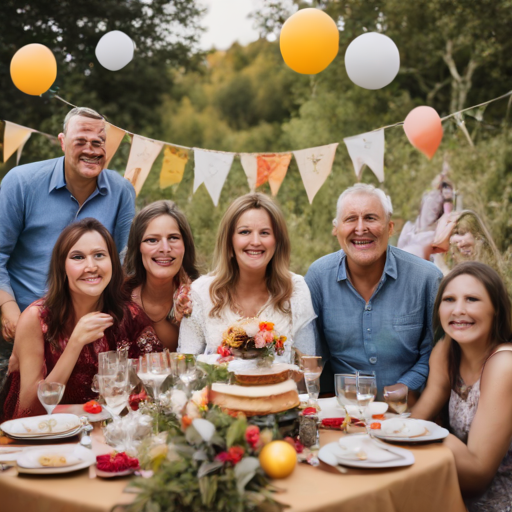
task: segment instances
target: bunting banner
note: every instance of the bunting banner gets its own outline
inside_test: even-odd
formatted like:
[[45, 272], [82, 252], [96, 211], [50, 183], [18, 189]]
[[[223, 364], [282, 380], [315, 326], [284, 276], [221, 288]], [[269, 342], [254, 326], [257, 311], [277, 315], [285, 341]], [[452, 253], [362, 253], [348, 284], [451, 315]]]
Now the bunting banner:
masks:
[[124, 177], [130, 181], [134, 187], [137, 195], [139, 194], [155, 160], [158, 156], [163, 146], [163, 142], [158, 142], [142, 137], [134, 134], [129, 157]]
[[220, 194], [228, 174], [231, 168], [235, 153], [223, 153], [196, 148], [193, 148], [195, 165], [194, 170], [194, 184], [193, 191], [195, 193], [200, 185], [204, 183], [210, 195], [215, 206], [218, 205]]
[[256, 154], [257, 166], [257, 174], [256, 187], [259, 187], [268, 181], [273, 196], [276, 196], [281, 185], [285, 177], [292, 157], [292, 153], [281, 154], [272, 154]]
[[24, 145], [27, 142], [31, 135], [35, 130], [8, 121], [4, 121], [5, 125], [4, 131], [3, 152], [3, 158], [4, 164], [17, 150], [17, 160], [16, 165], [18, 165]]
[[164, 149], [164, 157], [160, 174], [160, 188], [164, 189], [172, 185], [180, 183], [183, 178], [185, 167], [189, 159], [188, 152], [173, 146], [166, 145]]
[[380, 182], [384, 182], [384, 148], [385, 144], [384, 135], [384, 129], [374, 131], [365, 133], [356, 136], [343, 139], [345, 143], [354, 166], [355, 173], [358, 179], [361, 179], [362, 169], [365, 164], [372, 170]]
[[116, 152], [121, 142], [126, 134], [125, 131], [109, 123], [106, 123], [106, 142], [105, 146], [106, 152], [106, 162], [105, 167], [108, 168], [109, 164]]
[[324, 183], [331, 172], [335, 156], [338, 143], [301, 150], [292, 152], [295, 157], [310, 204], [312, 203], [315, 196]]
[[257, 154], [243, 153], [239, 155], [240, 157], [242, 167], [246, 175], [249, 186], [251, 192], [255, 192], [257, 179]]

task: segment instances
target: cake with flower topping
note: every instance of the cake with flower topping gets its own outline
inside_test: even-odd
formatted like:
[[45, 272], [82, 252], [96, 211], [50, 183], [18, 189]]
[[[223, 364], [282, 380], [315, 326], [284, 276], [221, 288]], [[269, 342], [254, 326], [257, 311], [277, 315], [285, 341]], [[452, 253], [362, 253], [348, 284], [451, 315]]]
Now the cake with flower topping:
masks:
[[230, 362], [230, 368], [237, 367], [233, 372], [235, 384], [216, 383], [212, 384], [209, 401], [232, 413], [242, 412], [247, 416], [272, 414], [286, 411], [299, 405], [299, 400], [296, 383], [292, 378], [291, 365], [282, 363], [272, 364], [274, 354], [281, 355], [284, 351], [284, 343], [287, 337], [279, 335], [274, 329], [274, 323], [262, 321], [256, 318], [242, 320], [232, 325], [224, 332], [222, 343], [219, 347], [218, 352], [223, 360], [242, 360], [255, 359], [266, 360], [269, 364], [235, 365], [236, 361]]

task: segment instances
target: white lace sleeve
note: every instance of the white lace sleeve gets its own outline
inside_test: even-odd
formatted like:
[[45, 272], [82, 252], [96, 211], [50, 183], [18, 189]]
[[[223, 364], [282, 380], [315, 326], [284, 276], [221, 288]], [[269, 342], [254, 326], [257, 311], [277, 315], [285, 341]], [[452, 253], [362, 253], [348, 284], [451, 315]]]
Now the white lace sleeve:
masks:
[[206, 344], [206, 338], [205, 333], [206, 329], [204, 319], [202, 302], [200, 296], [192, 289], [191, 294], [193, 308], [190, 316], [183, 318], [180, 327], [180, 329], [177, 352], [192, 354], [201, 354], [205, 352]]
[[302, 352], [309, 355], [316, 355], [316, 350], [314, 322], [316, 315], [313, 306], [310, 291], [303, 277], [299, 275], [293, 274], [293, 292], [290, 301], [292, 316], [292, 329], [293, 345]]

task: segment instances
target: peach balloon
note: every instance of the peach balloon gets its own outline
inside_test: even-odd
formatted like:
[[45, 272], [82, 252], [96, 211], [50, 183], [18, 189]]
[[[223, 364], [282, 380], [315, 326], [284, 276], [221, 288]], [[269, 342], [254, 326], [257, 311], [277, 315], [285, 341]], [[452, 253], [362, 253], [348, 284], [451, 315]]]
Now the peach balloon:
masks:
[[404, 122], [404, 130], [411, 144], [422, 152], [430, 159], [434, 156], [441, 142], [443, 135], [443, 130], [441, 120], [436, 110], [431, 107], [425, 106], [420, 106], [412, 110], [407, 116]]
[[280, 36], [280, 47], [283, 58], [286, 64], [295, 71], [302, 74], [316, 74], [324, 70], [335, 58], [339, 49], [339, 31], [333, 19], [320, 9], [312, 8], [306, 8], [300, 10], [287, 19], [282, 28]]
[[50, 49], [41, 44], [34, 43], [24, 46], [17, 51], [11, 60], [10, 69], [11, 77], [15, 86], [24, 93], [37, 96], [42, 94], [50, 88], [56, 79], [57, 73], [57, 64], [54, 56]]

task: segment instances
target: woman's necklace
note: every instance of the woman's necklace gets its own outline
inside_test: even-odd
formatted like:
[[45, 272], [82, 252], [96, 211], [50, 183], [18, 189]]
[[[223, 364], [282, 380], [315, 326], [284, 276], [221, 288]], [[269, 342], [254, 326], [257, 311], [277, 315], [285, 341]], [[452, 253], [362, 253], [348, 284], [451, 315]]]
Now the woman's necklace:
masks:
[[[143, 287], [141, 287], [140, 297], [142, 308], [150, 320], [155, 324], [159, 323], [165, 319], [167, 318], [172, 307], [172, 302], [170, 307], [168, 312], [160, 319], [158, 320], [154, 320], [149, 314], [144, 305], [143, 300]], [[174, 293], [170, 296], [174, 297]]]

